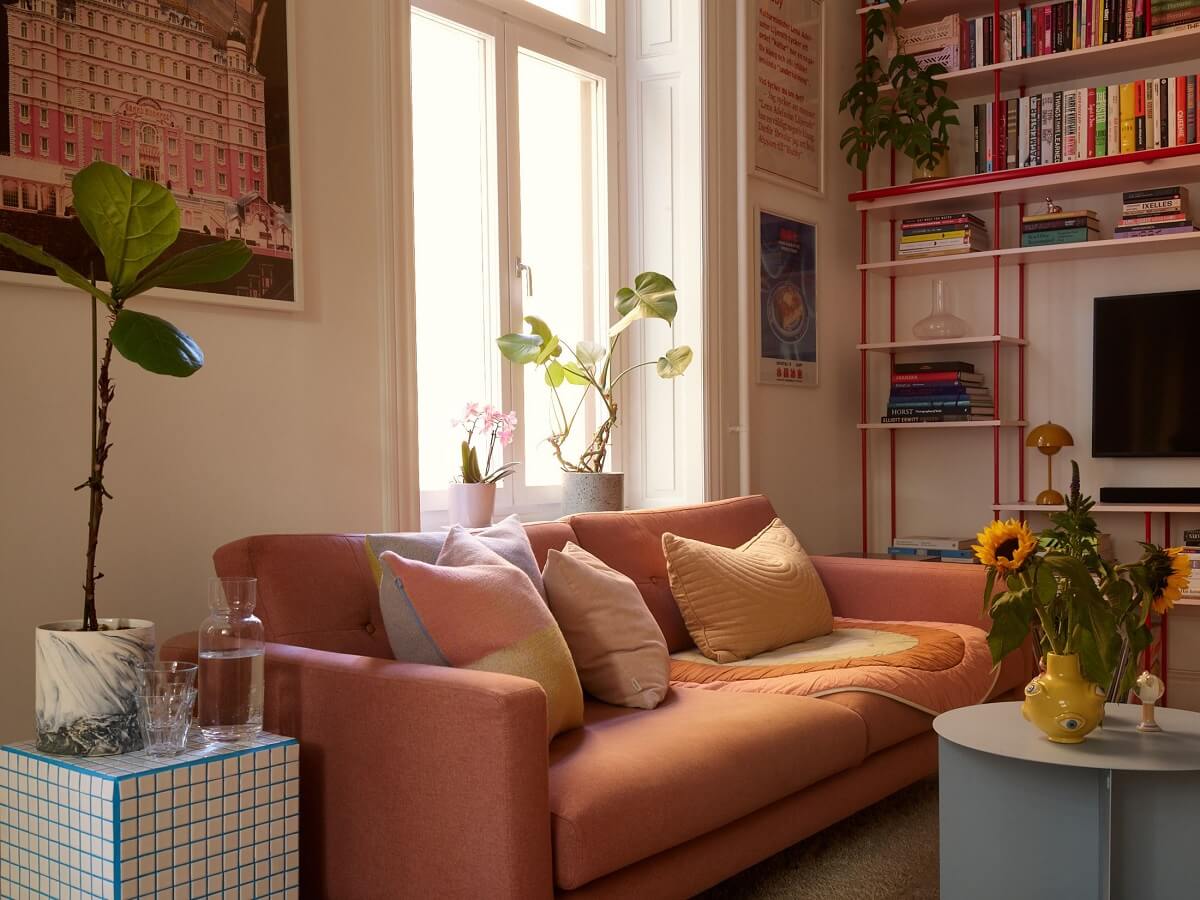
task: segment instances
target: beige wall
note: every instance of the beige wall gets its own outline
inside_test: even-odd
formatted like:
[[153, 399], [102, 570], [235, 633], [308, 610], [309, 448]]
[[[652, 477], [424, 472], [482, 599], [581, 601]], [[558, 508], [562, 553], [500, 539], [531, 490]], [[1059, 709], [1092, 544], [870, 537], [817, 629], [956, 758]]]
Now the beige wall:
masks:
[[[376, 104], [387, 79], [376, 77], [377, 36], [372, 0], [295, 4], [301, 174], [302, 258], [307, 308], [301, 313], [259, 312], [198, 303], [150, 299], [141, 308], [170, 319], [195, 337], [207, 353], [207, 366], [187, 381], [153, 376], [118, 360], [108, 485], [115, 498], [106, 509], [101, 547], [100, 614], [153, 618], [162, 638], [196, 626], [204, 616], [211, 550], [223, 542], [255, 531], [374, 529], [383, 525], [379, 328], [383, 256], [376, 241], [381, 210]], [[33, 628], [39, 622], [79, 616], [87, 511], [85, 495], [70, 490], [87, 476], [89, 425], [87, 302], [63, 289], [0, 286], [4, 325], [0, 332], [0, 432], [0, 598], [6, 622], [0, 633], [0, 741], [32, 734]]]

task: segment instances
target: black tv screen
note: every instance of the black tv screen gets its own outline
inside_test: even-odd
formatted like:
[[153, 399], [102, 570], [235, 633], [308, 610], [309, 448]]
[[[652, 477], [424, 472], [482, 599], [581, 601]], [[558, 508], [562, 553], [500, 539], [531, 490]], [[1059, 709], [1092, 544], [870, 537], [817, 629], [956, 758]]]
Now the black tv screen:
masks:
[[1096, 298], [1094, 310], [1092, 453], [1093, 457], [1200, 457], [1200, 303], [1200, 290], [1154, 294]]

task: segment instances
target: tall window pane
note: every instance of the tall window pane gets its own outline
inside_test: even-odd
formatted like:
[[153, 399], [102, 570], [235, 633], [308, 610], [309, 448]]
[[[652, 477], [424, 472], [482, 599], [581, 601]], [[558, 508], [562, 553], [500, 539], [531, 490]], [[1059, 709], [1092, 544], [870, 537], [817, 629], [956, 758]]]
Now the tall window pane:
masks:
[[601, 32], [605, 31], [605, 0], [529, 0], [532, 4]]
[[494, 102], [491, 38], [416, 9], [412, 18], [412, 90], [419, 437], [421, 491], [443, 490], [456, 474], [461, 436], [449, 423], [469, 400], [501, 404], [498, 354], [493, 343], [499, 329]]
[[[604, 137], [601, 84], [596, 78], [522, 49], [518, 55], [518, 86], [520, 166], [520, 240], [522, 261], [531, 267], [533, 294], [525, 296], [523, 314], [542, 317], [558, 335], [569, 341], [605, 341], [596, 314], [606, 308], [607, 285], [605, 231]], [[527, 377], [524, 389], [525, 482], [530, 486], [557, 485], [560, 481], [559, 466], [545, 437], [554, 428], [550, 390], [541, 378]], [[579, 416], [563, 454], [568, 459], [578, 459], [595, 418], [593, 409], [578, 409], [583, 389], [565, 384], [558, 391], [566, 417]]]

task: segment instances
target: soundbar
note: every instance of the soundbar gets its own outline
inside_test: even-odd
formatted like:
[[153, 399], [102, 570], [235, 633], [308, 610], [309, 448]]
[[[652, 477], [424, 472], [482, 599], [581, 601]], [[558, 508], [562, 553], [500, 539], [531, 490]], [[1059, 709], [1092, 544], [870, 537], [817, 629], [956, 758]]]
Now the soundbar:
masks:
[[1100, 502], [1118, 504], [1124, 503], [1135, 504], [1200, 504], [1200, 487], [1102, 487], [1099, 492]]

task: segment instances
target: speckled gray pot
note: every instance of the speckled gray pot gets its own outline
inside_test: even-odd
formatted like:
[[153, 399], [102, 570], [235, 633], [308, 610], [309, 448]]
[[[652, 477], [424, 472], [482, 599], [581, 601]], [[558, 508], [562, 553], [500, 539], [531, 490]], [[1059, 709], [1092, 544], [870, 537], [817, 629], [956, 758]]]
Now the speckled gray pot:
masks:
[[564, 472], [562, 484], [562, 515], [591, 512], [618, 511], [623, 509], [623, 473], [584, 473]]

